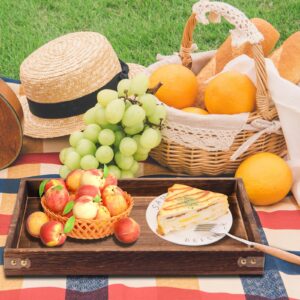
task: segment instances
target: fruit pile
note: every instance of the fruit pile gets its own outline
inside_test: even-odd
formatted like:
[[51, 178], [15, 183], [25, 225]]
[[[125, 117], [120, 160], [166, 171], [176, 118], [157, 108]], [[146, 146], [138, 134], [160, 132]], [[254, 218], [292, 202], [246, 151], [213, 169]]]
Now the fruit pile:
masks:
[[119, 82], [117, 91], [106, 89], [99, 92], [97, 96], [98, 103], [84, 114], [84, 121], [87, 126], [83, 132], [79, 131], [75, 132], [70, 135], [69, 142], [71, 147], [63, 149], [60, 153], [60, 160], [63, 165], [60, 170], [60, 176], [65, 179], [72, 170], [80, 168], [84, 170], [95, 169], [106, 164], [110, 172], [117, 178], [132, 178], [137, 173], [139, 166], [138, 162], [146, 160], [151, 149], [158, 146], [161, 141], [161, 134], [160, 129], [166, 117], [166, 111], [164, 105], [159, 103], [154, 95], [148, 92], [148, 77], [144, 74], [140, 74], [132, 79], [125, 79]]
[[159, 100], [170, 106], [177, 108], [189, 113], [204, 115], [211, 114], [236, 114], [244, 112], [251, 112], [255, 109], [256, 95], [256, 88], [248, 76], [234, 71], [228, 71], [217, 75], [208, 82], [205, 92], [204, 99], [204, 103], [205, 109], [195, 107], [196, 98], [198, 90], [198, 85], [196, 77], [192, 71], [181, 65], [170, 64], [160, 67], [152, 73], [149, 79], [150, 87], [154, 87], [161, 81], [162, 87], [157, 90], [155, 94]]
[[[45, 180], [40, 184], [39, 192], [42, 202], [50, 212], [60, 216], [66, 217], [67, 222], [63, 223], [55, 220], [50, 220], [47, 214], [39, 211], [31, 213], [28, 218], [26, 224], [27, 230], [30, 235], [40, 238], [43, 244], [50, 247], [62, 245], [65, 241], [68, 233], [72, 232], [76, 219], [85, 220], [98, 220], [102, 227], [107, 225], [112, 217], [122, 215], [128, 208], [128, 204], [123, 190], [117, 186], [117, 179], [114, 175], [109, 173], [106, 166], [103, 171], [98, 169], [93, 169], [84, 171], [80, 169], [74, 170], [67, 176], [66, 180], [60, 179], [53, 179]], [[125, 217], [117, 221], [114, 225], [114, 234], [119, 241], [125, 243], [133, 243], [138, 239], [140, 232], [139, 225], [131, 218]]]

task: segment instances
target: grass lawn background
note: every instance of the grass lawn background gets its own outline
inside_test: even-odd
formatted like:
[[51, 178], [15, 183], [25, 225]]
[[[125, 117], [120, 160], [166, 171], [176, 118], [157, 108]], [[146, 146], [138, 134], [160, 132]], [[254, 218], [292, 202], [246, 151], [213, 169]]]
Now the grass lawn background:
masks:
[[[184, 0], [39, 0], [0, 0], [0, 75], [19, 79], [19, 67], [24, 58], [37, 48], [48, 41], [66, 33], [84, 30], [96, 31], [106, 36], [112, 44], [120, 58], [128, 62], [135, 62], [145, 65], [155, 62], [156, 53], [168, 54], [178, 51], [185, 22], [190, 14], [192, 5], [197, 1]], [[239, 8], [249, 17], [258, 17], [266, 19], [274, 25], [281, 33], [280, 43], [285, 40], [288, 36], [300, 28], [300, 0], [228, 0], [227, 2]], [[225, 22], [220, 25], [198, 26], [194, 37], [199, 49], [204, 50], [217, 48], [226, 37], [231, 26]]]

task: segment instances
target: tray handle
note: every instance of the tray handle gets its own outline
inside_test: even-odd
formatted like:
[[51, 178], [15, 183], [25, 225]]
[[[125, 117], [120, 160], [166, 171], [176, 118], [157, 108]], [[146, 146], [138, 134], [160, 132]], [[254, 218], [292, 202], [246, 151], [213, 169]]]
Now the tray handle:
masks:
[[[201, 0], [193, 5], [193, 12], [186, 23], [183, 34], [181, 43], [180, 54], [181, 60], [183, 65], [191, 69], [192, 65], [192, 60], [191, 56], [193, 40], [193, 33], [198, 21], [205, 25], [210, 22], [215, 23], [219, 23], [222, 16], [236, 28], [231, 30], [232, 42], [233, 47], [237, 47], [246, 42], [248, 42], [252, 45], [253, 57], [255, 64], [257, 83], [256, 103], [258, 112], [264, 119], [271, 120], [277, 115], [276, 108], [271, 104], [272, 102], [268, 88], [267, 75], [264, 56], [262, 47], [260, 43], [263, 39], [262, 34], [257, 29], [255, 25], [240, 11], [234, 7], [228, 4], [220, 2], [211, 2], [208, 0]], [[207, 19], [207, 13], [210, 13]]]

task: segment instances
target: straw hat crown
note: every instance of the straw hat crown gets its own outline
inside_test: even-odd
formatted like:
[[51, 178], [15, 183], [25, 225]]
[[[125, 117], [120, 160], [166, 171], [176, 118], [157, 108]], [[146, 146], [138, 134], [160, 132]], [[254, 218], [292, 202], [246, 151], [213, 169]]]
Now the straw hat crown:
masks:
[[111, 45], [105, 37], [98, 33], [92, 32], [77, 32], [65, 35], [49, 42], [35, 51], [25, 59], [20, 68], [20, 77], [26, 93], [27, 98], [36, 102], [53, 103], [75, 99], [93, 92], [111, 80], [121, 69], [119, 60]]

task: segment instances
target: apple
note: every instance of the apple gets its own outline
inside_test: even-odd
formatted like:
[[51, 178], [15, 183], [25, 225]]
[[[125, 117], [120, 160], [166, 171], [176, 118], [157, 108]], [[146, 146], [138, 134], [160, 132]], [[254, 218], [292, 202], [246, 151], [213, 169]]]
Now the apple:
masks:
[[112, 185], [116, 185], [116, 187], [118, 182], [117, 179], [113, 174], [110, 174], [106, 177], [105, 182], [103, 189], [107, 186]]
[[101, 197], [100, 191], [99, 188], [93, 185], [82, 185], [78, 190], [76, 194], [75, 199], [77, 199], [81, 197], [82, 196], [89, 196], [93, 198], [97, 196]]
[[91, 170], [86, 170], [82, 176], [81, 181], [81, 186], [86, 185], [92, 185], [98, 188], [99, 188], [103, 187], [105, 183], [105, 179], [103, 177], [103, 173], [101, 170], [95, 169], [89, 169]]
[[49, 221], [42, 226], [40, 232], [40, 237], [43, 244], [49, 247], [52, 247], [61, 245], [65, 242], [66, 238], [66, 234], [64, 232], [64, 228], [63, 224], [57, 221]]
[[112, 216], [115, 216], [120, 214], [126, 210], [127, 208], [127, 203], [125, 198], [124, 197], [122, 189], [115, 185], [110, 185], [105, 187], [102, 194], [103, 204], [105, 206], [106, 206]]
[[76, 169], [69, 173], [66, 179], [66, 184], [67, 188], [69, 191], [74, 193], [79, 189], [82, 175], [83, 175], [84, 171], [80, 169]]
[[40, 230], [42, 226], [43, 225], [49, 221], [49, 220], [48, 216], [44, 213], [39, 211], [38, 211], [31, 213], [28, 217], [26, 223], [26, 228], [29, 234], [33, 236], [38, 238], [40, 235]]
[[48, 192], [46, 191], [48, 190], [53, 186], [61, 185], [62, 186], [66, 188], [66, 185], [63, 179], [59, 178], [60, 179], [50, 179], [46, 184], [44, 189], [44, 193]]
[[84, 219], [88, 220], [93, 219], [97, 216], [99, 206], [98, 203], [93, 202], [93, 198], [89, 196], [81, 196], [80, 198], [76, 199], [76, 201], [73, 208], [73, 215], [77, 218]]
[[63, 186], [59, 185], [51, 187], [46, 193], [45, 196], [45, 201], [48, 208], [52, 211], [56, 213], [61, 213], [64, 209], [65, 206], [69, 200], [70, 199], [68, 191]]
[[114, 232], [115, 236], [120, 242], [128, 244], [134, 242], [139, 238], [140, 234], [140, 227], [138, 223], [134, 220], [128, 217], [126, 218], [121, 219], [115, 223], [114, 228]]
[[110, 220], [111, 216], [110, 213], [106, 207], [102, 205], [100, 205], [98, 209], [97, 216], [96, 214], [96, 219], [102, 221], [106, 221]]

